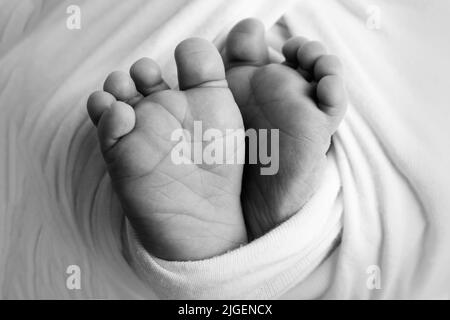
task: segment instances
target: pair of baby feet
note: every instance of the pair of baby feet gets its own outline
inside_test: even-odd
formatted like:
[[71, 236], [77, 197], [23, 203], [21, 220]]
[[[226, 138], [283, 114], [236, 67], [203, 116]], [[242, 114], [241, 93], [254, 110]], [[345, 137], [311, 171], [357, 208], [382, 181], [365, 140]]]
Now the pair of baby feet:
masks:
[[[292, 216], [308, 201], [318, 184], [331, 139], [345, 113], [346, 101], [341, 64], [335, 56], [328, 55], [320, 43], [297, 37], [291, 39], [284, 45], [283, 52], [286, 61], [281, 64], [271, 64], [263, 25], [255, 19], [247, 19], [237, 24], [229, 34], [223, 56], [208, 41], [197, 38], [185, 40], [176, 48], [175, 55], [178, 70], [179, 90], [172, 90], [163, 80], [159, 66], [152, 60], [143, 57], [132, 66], [129, 74], [118, 72], [110, 74], [104, 84], [104, 91], [92, 93], [87, 104], [90, 118], [97, 127], [101, 149], [115, 190], [119, 197], [124, 211], [144, 246], [151, 254], [163, 259], [180, 261], [204, 259], [225, 253], [261, 236]], [[225, 130], [257, 129], [279, 129], [279, 172], [274, 175], [261, 175], [261, 163], [253, 165], [241, 163], [208, 165], [193, 163], [175, 164], [171, 155], [178, 142], [171, 139], [173, 132], [180, 129], [193, 132], [196, 121], [202, 121], [203, 129], [214, 128], [225, 134]]]

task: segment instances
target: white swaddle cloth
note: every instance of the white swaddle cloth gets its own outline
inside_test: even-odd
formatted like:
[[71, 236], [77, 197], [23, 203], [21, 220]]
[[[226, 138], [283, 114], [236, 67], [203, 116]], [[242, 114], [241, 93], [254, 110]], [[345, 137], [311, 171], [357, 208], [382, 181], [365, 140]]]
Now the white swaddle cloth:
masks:
[[338, 174], [334, 163], [330, 161], [324, 180], [324, 185], [298, 214], [271, 232], [245, 246], [221, 256], [202, 261], [190, 262], [170, 262], [159, 259], [148, 254], [136, 239], [133, 230], [128, 225], [128, 240], [134, 266], [141, 276], [161, 297], [168, 298], [191, 299], [260, 299], [275, 298], [301, 281], [316, 267], [321, 263], [334, 246], [342, 227], [341, 223], [342, 203], [340, 199], [340, 187]]
[[[448, 298], [450, 254], [450, 182], [449, 121], [450, 117], [448, 80], [450, 45], [439, 37], [450, 26], [446, 15], [450, 4], [444, 1], [406, 0], [378, 0], [375, 7], [367, 0], [276, 1], [204, 0], [128, 0], [64, 1], [42, 0], [0, 1], [0, 150], [0, 298], [331, 298]], [[141, 249], [131, 232], [124, 232], [123, 214], [111, 187], [98, 146], [94, 129], [87, 117], [85, 106], [88, 94], [97, 89], [110, 71], [118, 69], [126, 70], [138, 57], [149, 56], [162, 65], [165, 78], [172, 85], [176, 85], [176, 72], [172, 52], [180, 41], [191, 36], [201, 36], [221, 45], [227, 31], [235, 22], [250, 16], [260, 18], [269, 28], [282, 16], [289, 32], [323, 41], [331, 52], [340, 56], [346, 68], [350, 103], [349, 112], [335, 137], [328, 159], [327, 172], [319, 190], [298, 214], [268, 234], [244, 247], [219, 257], [197, 262], [168, 262], [153, 258]], [[68, 5], [79, 5], [82, 13], [82, 30], [66, 29]], [[67, 268], [76, 264], [81, 271], [81, 289], [72, 291], [66, 286]], [[371, 286], [373, 270], [379, 271], [377, 286]], [[122, 246], [121, 235], [125, 238], [125, 251]], [[132, 267], [124, 258], [124, 250]]]

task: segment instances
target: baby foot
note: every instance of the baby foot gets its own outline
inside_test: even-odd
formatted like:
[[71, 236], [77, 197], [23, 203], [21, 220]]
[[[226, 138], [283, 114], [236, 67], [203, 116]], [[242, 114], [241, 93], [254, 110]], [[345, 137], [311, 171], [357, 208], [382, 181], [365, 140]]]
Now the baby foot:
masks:
[[258, 20], [248, 19], [236, 25], [230, 33], [225, 48], [226, 75], [231, 90], [241, 111], [246, 129], [279, 129], [279, 172], [275, 175], [260, 175], [261, 165], [246, 165], [244, 172], [244, 180], [242, 194], [242, 203], [249, 234], [254, 237], [259, 237], [294, 214], [308, 201], [318, 184], [332, 136], [344, 116], [346, 108], [346, 96], [343, 84], [341, 64], [337, 57], [326, 54], [323, 44], [298, 37], [290, 39], [284, 46], [283, 51], [286, 61], [282, 64], [274, 64], [270, 63], [263, 25]]
[[170, 139], [176, 130], [184, 129], [192, 133], [195, 121], [202, 121], [203, 129], [214, 128], [223, 133], [229, 129], [243, 130], [242, 117], [227, 84], [223, 62], [216, 48], [205, 40], [195, 38], [184, 41], [175, 50], [180, 90], [170, 90], [162, 78], [159, 66], [151, 59], [141, 59], [132, 66], [129, 74], [114, 71], [105, 81], [104, 91], [92, 93], [88, 102], [88, 111], [93, 123], [97, 126], [100, 145], [114, 188], [120, 199], [124, 211], [146, 249], [154, 255], [167, 260], [199, 260], [218, 255], [235, 248], [248, 241], [240, 201], [243, 164], [229, 164], [207, 165], [190, 163], [186, 164], [175, 164], [171, 150], [179, 143]]

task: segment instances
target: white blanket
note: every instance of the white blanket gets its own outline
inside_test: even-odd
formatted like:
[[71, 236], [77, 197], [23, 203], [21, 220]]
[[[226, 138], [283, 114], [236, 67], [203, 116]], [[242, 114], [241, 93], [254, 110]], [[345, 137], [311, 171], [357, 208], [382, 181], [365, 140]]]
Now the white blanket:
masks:
[[[445, 1], [378, 0], [373, 8], [367, 0], [278, 1], [202, 0], [193, 1], [139, 0], [56, 1], [52, 0], [0, 0], [0, 244], [0, 298], [157, 298], [220, 298], [448, 298], [450, 279], [450, 176], [449, 125], [450, 116], [448, 83], [450, 44], [441, 38], [449, 26], [447, 15], [450, 4]], [[347, 117], [334, 140], [323, 185], [304, 209], [283, 225], [247, 246], [219, 257], [199, 262], [168, 262], [155, 259], [140, 249], [131, 232], [123, 232], [124, 220], [99, 153], [94, 129], [86, 117], [85, 104], [88, 93], [98, 88], [110, 70], [128, 68], [134, 60], [142, 56], [153, 57], [162, 65], [168, 83], [177, 85], [172, 52], [178, 42], [189, 36], [201, 36], [221, 45], [227, 30], [237, 21], [248, 16], [259, 17], [270, 28], [281, 16], [290, 33], [324, 41], [332, 52], [342, 57], [346, 68], [351, 106]], [[81, 30], [66, 29], [67, 7], [76, 4], [82, 9]], [[81, 271], [81, 290], [67, 288], [67, 267], [78, 265]], [[131, 259], [132, 269], [123, 256]]]

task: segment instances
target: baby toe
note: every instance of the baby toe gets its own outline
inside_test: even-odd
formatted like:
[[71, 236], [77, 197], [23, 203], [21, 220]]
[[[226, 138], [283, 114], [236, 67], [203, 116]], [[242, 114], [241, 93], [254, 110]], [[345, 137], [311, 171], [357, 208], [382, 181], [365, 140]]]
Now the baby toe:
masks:
[[142, 58], [133, 64], [130, 70], [130, 74], [132, 79], [133, 79], [138, 91], [144, 96], [147, 96], [155, 92], [169, 89], [169, 87], [164, 81], [162, 77], [161, 70], [159, 66], [156, 62], [151, 59], [147, 58]]
[[337, 117], [335, 118], [341, 119], [345, 112], [347, 103], [347, 98], [343, 80], [342, 81], [342, 77], [335, 75], [327, 75], [320, 80], [317, 85], [316, 94], [319, 106], [320, 109], [330, 116]]
[[115, 71], [110, 74], [105, 81], [103, 90], [111, 94], [119, 101], [125, 102], [133, 105], [142, 99], [142, 95], [138, 92], [135, 84], [133, 80], [130, 75], [124, 72], [119, 71]]
[[282, 52], [286, 60], [286, 62], [294, 67], [297, 67], [298, 65], [297, 57], [297, 53], [302, 46], [309, 41], [307, 38], [297, 36], [288, 40], [284, 45], [282, 49]]
[[257, 66], [267, 64], [269, 61], [269, 52], [265, 37], [265, 27], [258, 19], [245, 19], [237, 24], [230, 32], [226, 42], [226, 47], [227, 69], [239, 65], [250, 65]]
[[314, 66], [314, 76], [317, 83], [324, 77], [328, 75], [332, 75], [341, 76], [343, 75], [343, 68], [342, 64], [339, 59], [339, 58], [333, 55], [324, 55], [319, 57]]
[[316, 41], [311, 41], [306, 43], [300, 47], [297, 53], [297, 58], [299, 65], [302, 69], [307, 71], [311, 71], [315, 63], [322, 55], [326, 54], [326, 50], [324, 46], [320, 42]]
[[103, 113], [110, 108], [110, 107], [116, 100], [114, 96], [107, 92], [101, 91], [93, 92], [88, 99], [87, 104], [87, 110], [90, 118], [96, 127]]
[[104, 112], [99, 121], [98, 126], [98, 134], [101, 148], [105, 155], [108, 150], [109, 150], [123, 137], [128, 134], [134, 129], [136, 121], [135, 111], [130, 105], [123, 102], [114, 102], [109, 109]]
[[222, 59], [217, 49], [213, 44], [206, 40], [198, 38], [192, 38], [184, 41], [179, 44], [175, 51], [175, 57], [177, 65], [178, 73], [179, 86], [181, 90], [187, 90], [196, 87], [227, 87], [227, 83], [225, 79], [225, 71]]

